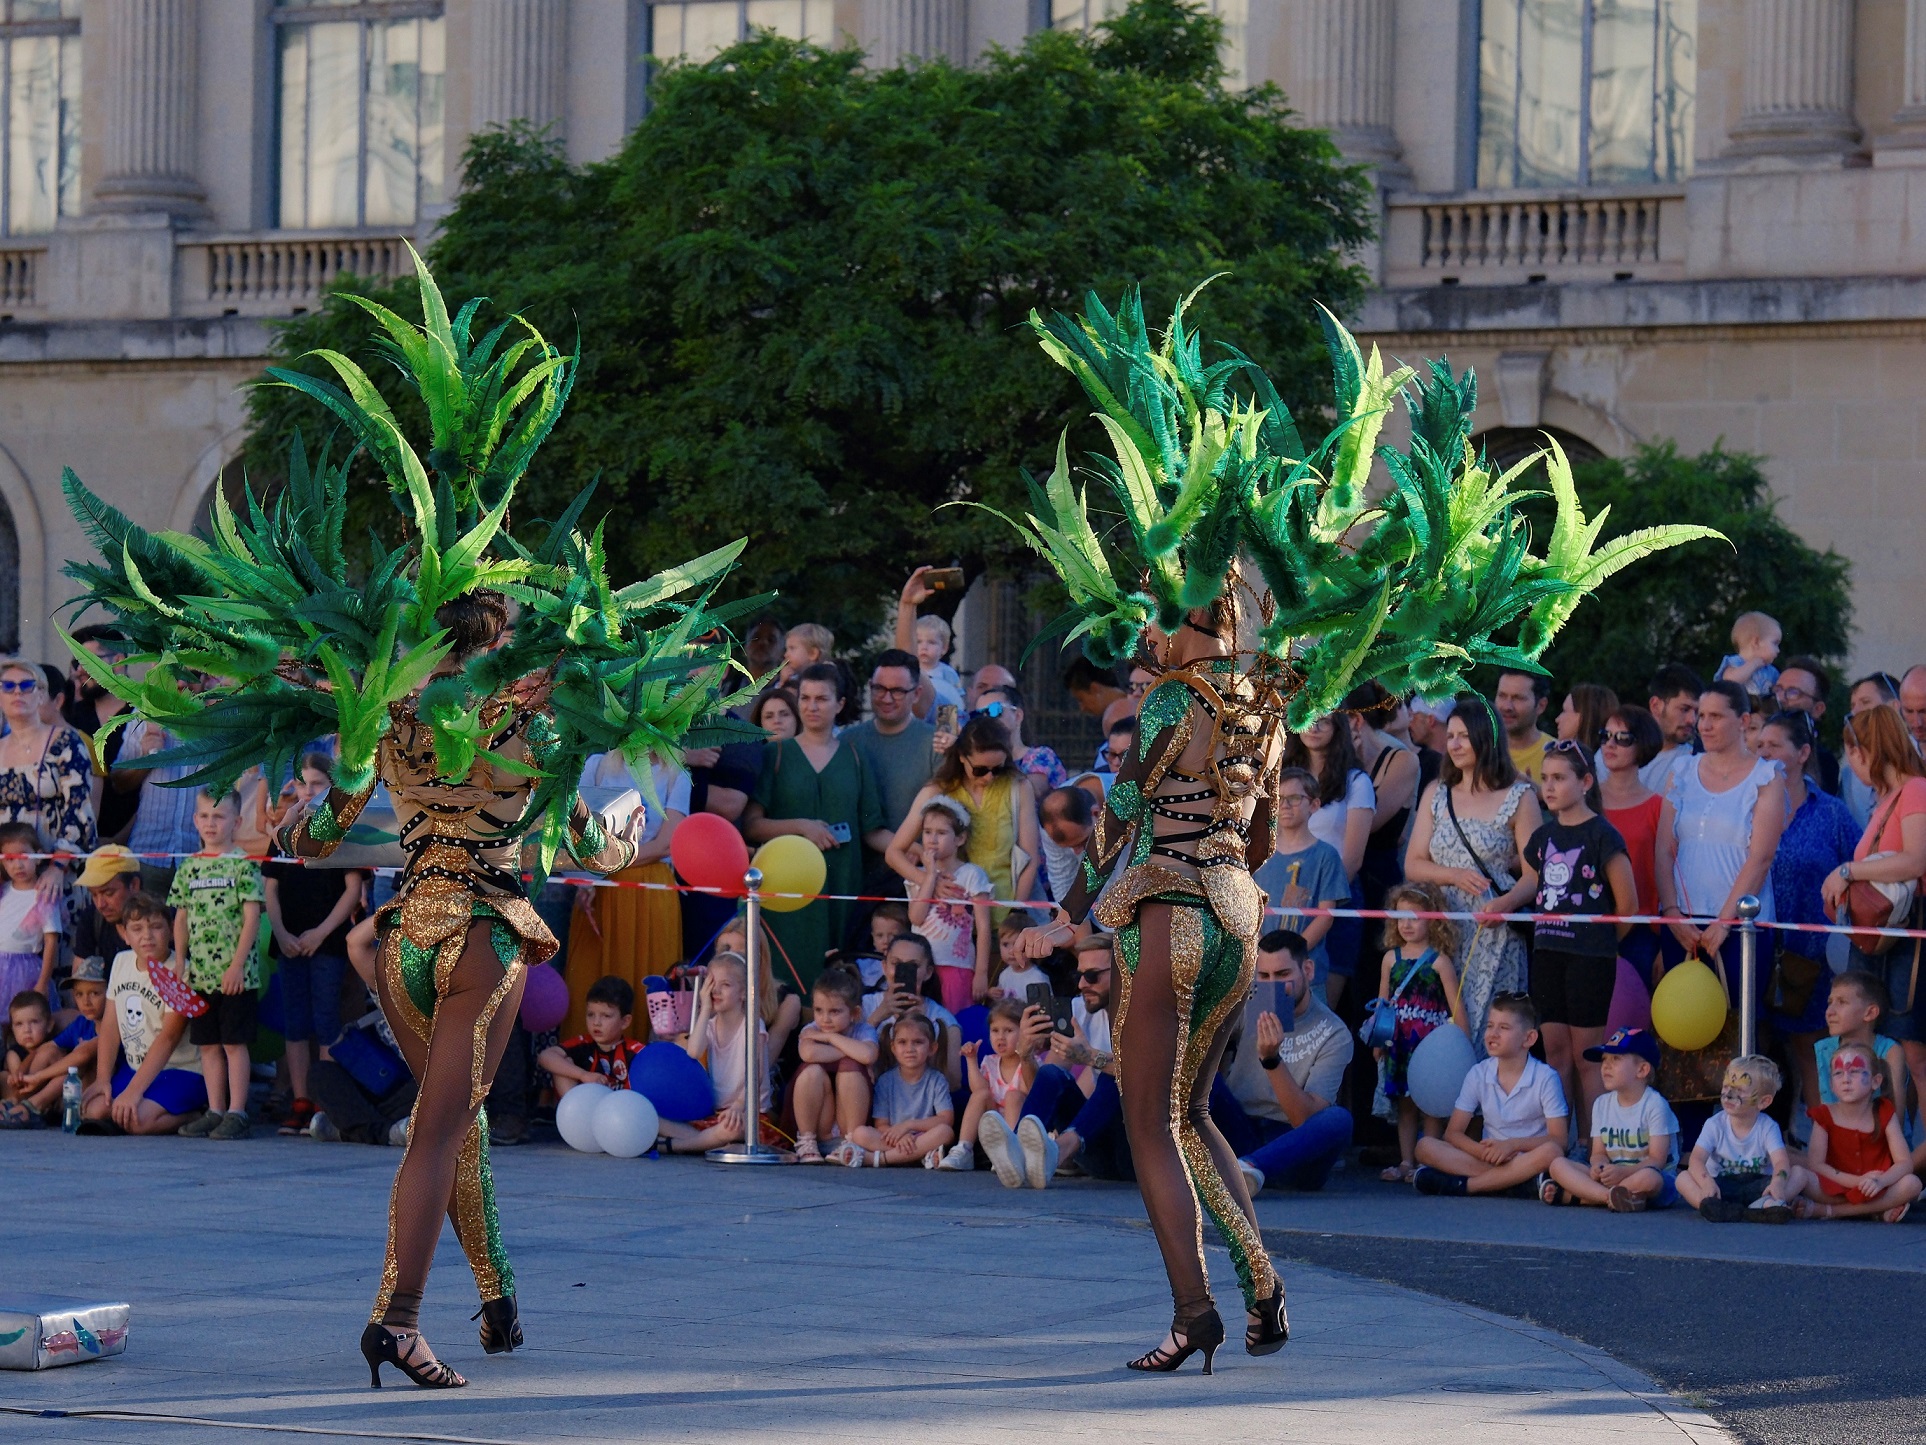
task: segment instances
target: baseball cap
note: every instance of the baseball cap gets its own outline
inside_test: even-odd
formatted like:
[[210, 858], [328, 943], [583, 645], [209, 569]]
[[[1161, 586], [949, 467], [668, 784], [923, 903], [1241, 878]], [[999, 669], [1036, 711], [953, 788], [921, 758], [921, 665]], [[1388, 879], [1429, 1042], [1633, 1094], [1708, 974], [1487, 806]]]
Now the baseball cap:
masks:
[[139, 872], [139, 861], [131, 851], [122, 845], [110, 844], [98, 848], [88, 856], [77, 884], [88, 889], [103, 886], [117, 875]]
[[87, 982], [105, 984], [106, 980], [106, 965], [100, 957], [81, 957], [73, 961], [69, 983]]
[[1608, 1054], [1630, 1054], [1644, 1059], [1656, 1069], [1661, 1061], [1658, 1042], [1651, 1032], [1636, 1028], [1622, 1028], [1612, 1032], [1601, 1045], [1584, 1050], [1584, 1058], [1591, 1062], [1599, 1062]]

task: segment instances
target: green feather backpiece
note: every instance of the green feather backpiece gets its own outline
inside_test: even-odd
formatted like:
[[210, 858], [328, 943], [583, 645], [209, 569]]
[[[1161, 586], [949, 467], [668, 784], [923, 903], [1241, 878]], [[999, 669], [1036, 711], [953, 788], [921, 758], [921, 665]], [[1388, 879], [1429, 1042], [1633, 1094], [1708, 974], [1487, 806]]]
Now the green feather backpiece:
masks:
[[[763, 735], [724, 712], [753, 693], [753, 681], [732, 657], [725, 624], [768, 598], [715, 606], [711, 598], [745, 546], [741, 540], [622, 589], [609, 582], [601, 528], [581, 530], [591, 484], [531, 547], [509, 534], [508, 517], [517, 486], [566, 403], [577, 365], [518, 316], [475, 338], [476, 299], [452, 318], [425, 263], [414, 257], [425, 322], [416, 327], [368, 298], [347, 296], [377, 320], [382, 349], [426, 404], [431, 434], [424, 459], [359, 365], [337, 352], [317, 352], [340, 382], [270, 367], [274, 381], [312, 396], [377, 464], [415, 535], [392, 551], [375, 541], [363, 567], [352, 567], [344, 536], [350, 455], [334, 460], [325, 445], [311, 458], [296, 435], [284, 487], [267, 503], [244, 484], [239, 512], [217, 487], [207, 536], [145, 531], [91, 493], [69, 469], [64, 494], [102, 560], [67, 565], [80, 590], [72, 609], [102, 608], [130, 640], [135, 680], [72, 650], [96, 681], [131, 706], [110, 728], [141, 717], [167, 728], [176, 743], [141, 763], [191, 769], [177, 784], [226, 791], [254, 763], [284, 777], [316, 736], [339, 736], [338, 785], [353, 792], [369, 785], [392, 705], [416, 694], [444, 777], [463, 778], [489, 742], [480, 705], [509, 685], [533, 677], [546, 687], [555, 726], [528, 770], [538, 780], [519, 830], [538, 829], [541, 877], [562, 847], [582, 765], [595, 752], [620, 752], [643, 788], [652, 793], [651, 760], [679, 761], [685, 749]], [[449, 600], [483, 589], [507, 594], [518, 608], [507, 643], [430, 682], [450, 650], [435, 611]]]
[[[1291, 727], [1331, 713], [1357, 684], [1377, 680], [1394, 693], [1450, 694], [1482, 663], [1543, 672], [1537, 660], [1583, 597], [1625, 566], [1658, 550], [1722, 534], [1690, 524], [1646, 529], [1593, 548], [1607, 513], [1586, 519], [1557, 441], [1500, 475], [1470, 442], [1477, 381], [1441, 362], [1386, 371], [1375, 346], [1367, 357], [1333, 315], [1321, 315], [1333, 367], [1336, 425], [1315, 448], [1307, 448], [1270, 377], [1233, 347], [1207, 364], [1206, 345], [1185, 323], [1186, 297], [1160, 338], [1152, 335], [1134, 289], [1113, 312], [1092, 293], [1081, 316], [1029, 317], [1045, 352], [1080, 379], [1111, 448], [1091, 461], [1103, 507], [1073, 481], [1065, 438], [1050, 476], [1031, 483], [1031, 508], [1022, 520], [1006, 519], [1063, 580], [1071, 605], [1044, 633], [1080, 641], [1100, 667], [1135, 659], [1146, 626], [1174, 633], [1189, 612], [1213, 604], [1241, 568], [1253, 563], [1268, 591], [1257, 650], [1285, 680]], [[1557, 515], [1543, 553], [1532, 552], [1528, 525], [1514, 510], [1521, 476], [1542, 459]], [[1378, 443], [1383, 424], [1400, 398], [1411, 417], [1411, 439], [1403, 449]], [[1382, 461], [1390, 486], [1368, 491], [1374, 461]]]

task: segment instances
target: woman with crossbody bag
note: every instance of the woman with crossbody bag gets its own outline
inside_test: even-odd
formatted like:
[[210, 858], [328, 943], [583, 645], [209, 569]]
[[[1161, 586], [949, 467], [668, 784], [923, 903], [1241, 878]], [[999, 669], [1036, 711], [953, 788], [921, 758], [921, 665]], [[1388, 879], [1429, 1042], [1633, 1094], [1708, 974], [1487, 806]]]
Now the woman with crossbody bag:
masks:
[[[79, 856], [91, 851], [95, 842], [95, 814], [92, 797], [92, 767], [86, 739], [68, 723], [42, 721], [40, 705], [45, 698], [43, 674], [35, 665], [13, 659], [0, 665], [0, 712], [9, 730], [0, 740], [0, 822], [25, 822], [37, 828], [42, 847]], [[52, 865], [41, 873], [39, 888], [50, 903], [64, 893], [69, 876], [64, 868]]]
[[1521, 853], [1543, 818], [1530, 783], [1519, 777], [1506, 749], [1500, 746], [1484, 699], [1468, 694], [1461, 697], [1446, 726], [1445, 755], [1439, 778], [1422, 797], [1404, 862], [1407, 880], [1441, 887], [1450, 912], [1480, 915], [1477, 919], [1454, 920], [1463, 1010], [1475, 1054], [1484, 1057], [1483, 1033], [1490, 1002], [1497, 993], [1525, 991], [1528, 967], [1525, 939], [1504, 920], [1483, 921], [1486, 917], [1516, 911], [1532, 894], [1531, 882], [1519, 880]]
[[[1926, 867], [1926, 775], [1897, 709], [1887, 703], [1848, 718], [1842, 731], [1845, 763], [1876, 795], [1871, 820], [1849, 860], [1827, 877], [1822, 890], [1828, 912], [1837, 920], [1869, 927], [1918, 925], [1918, 885]], [[1926, 1019], [1922, 1019], [1919, 994], [1920, 941], [1863, 933], [1850, 935], [1852, 965], [1886, 979], [1892, 1007], [1880, 1020], [1880, 1032], [1902, 1042], [1916, 1089], [1926, 1088]]]

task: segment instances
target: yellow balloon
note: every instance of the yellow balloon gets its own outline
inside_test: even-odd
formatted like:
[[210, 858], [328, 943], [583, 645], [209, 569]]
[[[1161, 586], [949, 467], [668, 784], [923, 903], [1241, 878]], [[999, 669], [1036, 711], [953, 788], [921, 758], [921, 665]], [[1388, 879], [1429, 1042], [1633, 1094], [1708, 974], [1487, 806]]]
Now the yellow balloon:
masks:
[[1697, 1050], [1710, 1044], [1721, 1034], [1729, 1003], [1717, 975], [1700, 960], [1691, 959], [1667, 971], [1651, 998], [1651, 1015], [1654, 1029], [1665, 1043], [1681, 1051]]
[[796, 911], [808, 905], [812, 897], [775, 895], [814, 895], [821, 892], [826, 878], [826, 862], [822, 852], [811, 840], [795, 835], [783, 835], [770, 840], [757, 849], [751, 865], [762, 872], [762, 907], [775, 912]]

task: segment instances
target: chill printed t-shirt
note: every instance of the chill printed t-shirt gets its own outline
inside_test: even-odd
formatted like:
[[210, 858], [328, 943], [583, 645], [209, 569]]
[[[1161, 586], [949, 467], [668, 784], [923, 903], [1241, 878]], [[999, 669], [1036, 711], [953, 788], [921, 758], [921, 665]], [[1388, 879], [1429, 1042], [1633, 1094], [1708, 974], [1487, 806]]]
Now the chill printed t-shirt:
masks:
[[1601, 1142], [1612, 1164], [1646, 1164], [1652, 1137], [1661, 1135], [1670, 1138], [1670, 1149], [1664, 1167], [1676, 1169], [1679, 1159], [1678, 1122], [1667, 1101], [1654, 1089], [1647, 1087], [1635, 1105], [1623, 1105], [1613, 1091], [1602, 1094], [1593, 1103], [1591, 1131], [1592, 1139]]
[[[200, 993], [216, 993], [239, 944], [245, 920], [246, 903], [265, 904], [264, 879], [259, 865], [237, 852], [220, 855], [196, 854], [182, 861], [168, 893], [168, 905], [188, 910], [188, 955], [186, 981]], [[258, 991], [260, 980], [257, 955], [251, 950], [244, 961], [244, 988]]]

